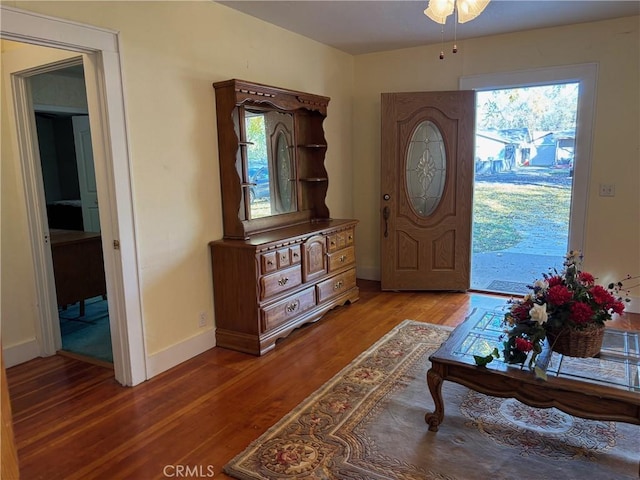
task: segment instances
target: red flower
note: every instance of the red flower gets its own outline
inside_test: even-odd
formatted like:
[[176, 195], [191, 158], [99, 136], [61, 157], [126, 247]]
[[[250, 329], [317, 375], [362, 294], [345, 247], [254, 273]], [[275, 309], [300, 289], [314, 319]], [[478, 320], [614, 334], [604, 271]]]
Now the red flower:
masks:
[[587, 304], [583, 302], [576, 302], [571, 306], [570, 313], [570, 319], [574, 321], [575, 323], [580, 324], [588, 323], [591, 319], [594, 313], [591, 307]]
[[522, 303], [514, 304], [511, 309], [511, 313], [514, 318], [519, 321], [524, 321], [529, 320], [529, 311], [533, 305], [533, 301], [527, 301]]
[[519, 337], [518, 336], [515, 340], [515, 345], [518, 350], [524, 352], [529, 352], [533, 347], [532, 341]]
[[579, 273], [578, 277], [581, 282], [586, 285], [592, 285], [595, 283], [595, 279], [592, 274], [591, 274], [587, 272], [579, 272]]
[[598, 305], [602, 306], [606, 305], [610, 305], [615, 302], [615, 298], [603, 287], [599, 285], [596, 285], [591, 288], [590, 292], [594, 301]]
[[546, 278], [549, 286], [549, 288], [554, 287], [552, 286], [562, 285], [563, 281], [562, 277], [558, 275], [557, 275]]
[[547, 290], [547, 301], [552, 304], [557, 305], [563, 305], [569, 302], [572, 298], [572, 293], [566, 286], [562, 285], [555, 285]]
[[614, 303], [608, 307], [613, 310], [613, 312], [617, 314], [622, 315], [625, 307], [623, 302], [619, 301], [614, 301]]

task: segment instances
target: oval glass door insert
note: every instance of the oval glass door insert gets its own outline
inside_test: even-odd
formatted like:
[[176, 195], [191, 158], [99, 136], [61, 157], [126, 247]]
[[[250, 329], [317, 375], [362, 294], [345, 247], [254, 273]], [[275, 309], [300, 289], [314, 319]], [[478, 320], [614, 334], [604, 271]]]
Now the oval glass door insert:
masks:
[[405, 161], [406, 169], [406, 190], [412, 205], [417, 214], [422, 217], [427, 217], [433, 213], [441, 201], [446, 179], [446, 154], [442, 134], [436, 125], [430, 121], [424, 121], [417, 126], [411, 137]]

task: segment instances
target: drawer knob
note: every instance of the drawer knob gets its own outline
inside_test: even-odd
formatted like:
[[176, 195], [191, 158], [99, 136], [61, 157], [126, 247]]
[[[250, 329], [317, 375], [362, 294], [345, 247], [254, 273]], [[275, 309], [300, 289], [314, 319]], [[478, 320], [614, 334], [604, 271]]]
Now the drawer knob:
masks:
[[299, 307], [299, 301], [296, 301], [286, 305], [286, 309], [287, 313], [292, 313], [296, 311]]
[[289, 278], [287, 277], [285, 277], [278, 280], [278, 285], [280, 286], [284, 286], [289, 280]]
[[334, 285], [334, 290], [336, 290], [340, 289], [343, 285], [343, 281], [341, 280], [339, 281], [337, 281]]
[[299, 257], [299, 255], [296, 251], [295, 253], [294, 251], [293, 256], [295, 258]]
[[342, 263], [348, 258], [344, 255], [342, 255], [339, 257], [339, 261]]
[[267, 263], [267, 265], [273, 265], [273, 261], [272, 260], [268, 260]]

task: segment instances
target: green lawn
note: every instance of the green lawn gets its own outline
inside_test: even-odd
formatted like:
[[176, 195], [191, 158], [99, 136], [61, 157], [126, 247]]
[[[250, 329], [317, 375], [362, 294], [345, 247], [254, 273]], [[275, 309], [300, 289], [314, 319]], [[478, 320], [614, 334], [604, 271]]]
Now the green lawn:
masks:
[[473, 252], [478, 253], [503, 250], [514, 246], [522, 240], [523, 231], [515, 225], [514, 219], [518, 219], [518, 223], [528, 225], [533, 229], [542, 224], [551, 229], [557, 229], [560, 234], [567, 235], [569, 218], [571, 187], [560, 186], [487, 182], [476, 182], [474, 191], [473, 234]]

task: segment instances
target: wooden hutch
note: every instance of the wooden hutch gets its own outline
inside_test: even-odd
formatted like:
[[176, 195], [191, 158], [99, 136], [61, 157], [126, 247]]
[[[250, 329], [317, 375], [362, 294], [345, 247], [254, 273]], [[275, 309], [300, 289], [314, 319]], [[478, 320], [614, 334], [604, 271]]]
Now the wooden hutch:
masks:
[[354, 239], [356, 220], [331, 219], [325, 201], [328, 183], [324, 160], [327, 146], [322, 125], [327, 113], [328, 97], [294, 91], [233, 79], [215, 84], [219, 158], [222, 195], [224, 238], [210, 243], [212, 258], [217, 345], [260, 356], [273, 348], [277, 339], [284, 337], [300, 325], [317, 320], [331, 308], [359, 299], [359, 290], [356, 284]]

